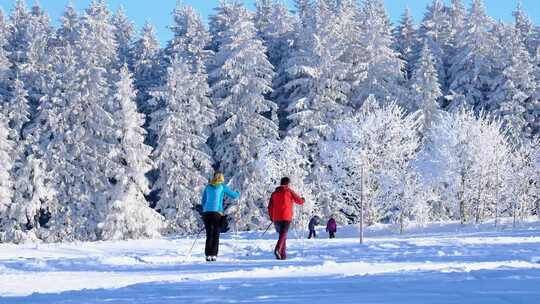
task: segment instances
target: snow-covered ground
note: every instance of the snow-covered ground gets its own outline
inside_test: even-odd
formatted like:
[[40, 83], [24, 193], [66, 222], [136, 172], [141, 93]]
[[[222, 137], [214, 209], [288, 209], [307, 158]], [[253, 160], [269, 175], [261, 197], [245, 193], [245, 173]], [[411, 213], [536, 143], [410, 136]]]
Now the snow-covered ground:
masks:
[[[286, 261], [275, 261], [271, 252], [276, 234], [270, 233], [261, 240], [260, 233], [227, 234], [223, 236], [219, 261], [215, 263], [203, 262], [203, 241], [198, 241], [191, 257], [186, 255], [194, 239], [176, 238], [146, 241], [24, 245], [0, 245], [0, 303], [282, 303], [540, 303], [540, 222], [530, 221], [514, 229], [507, 225], [496, 228], [491, 224], [462, 227], [457, 224], [432, 224], [425, 228], [414, 229], [401, 236], [384, 226], [371, 227], [364, 245], [359, 244], [355, 227], [338, 230], [338, 239], [297, 240], [295, 231], [290, 232], [289, 251], [290, 259]], [[327, 237], [321, 228], [319, 237]]]

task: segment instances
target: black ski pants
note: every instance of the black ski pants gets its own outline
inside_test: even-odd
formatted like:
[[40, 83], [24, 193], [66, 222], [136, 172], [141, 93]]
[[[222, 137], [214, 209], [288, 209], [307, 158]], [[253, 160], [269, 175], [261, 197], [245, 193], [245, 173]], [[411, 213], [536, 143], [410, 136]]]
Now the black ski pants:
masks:
[[206, 236], [205, 255], [208, 256], [217, 256], [219, 249], [219, 240], [221, 229], [222, 215], [217, 212], [206, 212], [202, 214], [206, 232]]

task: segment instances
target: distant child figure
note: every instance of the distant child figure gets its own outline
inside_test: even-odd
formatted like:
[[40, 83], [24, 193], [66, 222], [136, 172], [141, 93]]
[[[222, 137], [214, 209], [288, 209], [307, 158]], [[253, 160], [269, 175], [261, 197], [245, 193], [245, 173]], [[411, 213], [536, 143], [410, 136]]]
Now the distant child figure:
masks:
[[308, 226], [309, 230], [309, 234], [308, 239], [315, 238], [316, 238], [316, 232], [315, 228], [320, 222], [320, 218], [316, 215], [314, 216], [313, 216], [309, 222]]
[[329, 234], [329, 238], [331, 239], [335, 238], [335, 234], [337, 231], [337, 225], [335, 219], [332, 217], [328, 220], [326, 230]]

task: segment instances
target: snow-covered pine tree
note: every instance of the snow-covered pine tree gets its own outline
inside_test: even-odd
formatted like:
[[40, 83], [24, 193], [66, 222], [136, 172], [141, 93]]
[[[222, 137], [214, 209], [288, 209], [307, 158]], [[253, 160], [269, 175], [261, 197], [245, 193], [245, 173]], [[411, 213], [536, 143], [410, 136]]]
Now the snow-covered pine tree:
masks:
[[22, 80], [17, 77], [13, 80], [8, 93], [9, 95], [7, 101], [3, 104], [2, 109], [4, 115], [8, 120], [8, 125], [10, 129], [10, 139], [19, 142], [23, 137], [23, 128], [30, 119], [28, 93]]
[[[282, 3], [275, 3], [271, 0], [260, 0], [257, 5], [257, 12], [255, 16], [255, 24], [258, 32], [258, 36], [263, 40], [268, 52], [268, 58], [274, 67], [278, 74], [276, 78], [274, 87], [278, 87], [282, 85], [284, 81], [285, 72], [283, 70], [283, 64], [285, 63], [294, 39], [294, 32], [297, 21], [294, 16], [289, 11], [287, 7]], [[273, 96], [278, 96], [274, 94]]]
[[411, 80], [411, 95], [412, 102], [409, 104], [414, 107], [409, 110], [414, 111], [420, 111], [422, 116], [422, 124], [421, 129], [423, 133], [428, 129], [437, 118], [439, 114], [440, 108], [439, 100], [442, 96], [442, 94], [438, 79], [437, 71], [435, 67], [434, 59], [429, 48], [429, 44], [425, 43], [418, 63]]
[[450, 108], [455, 110], [463, 105], [456, 101], [462, 102], [478, 111], [482, 110], [486, 103], [487, 95], [492, 85], [494, 62], [493, 62], [495, 46], [495, 40], [490, 30], [493, 24], [491, 18], [486, 15], [484, 5], [482, 0], [473, 0], [471, 7], [467, 16], [465, 26], [462, 31], [458, 35], [458, 42], [457, 46], [459, 50], [454, 56], [452, 60], [452, 65], [449, 71], [449, 88], [452, 94]]
[[[273, 68], [266, 56], [266, 49], [261, 40], [257, 38], [255, 28], [250, 14], [244, 7], [237, 3], [229, 4], [222, 3], [218, 11], [220, 15], [219, 19], [227, 21], [220, 30], [214, 28], [213, 32], [217, 34], [219, 49], [215, 56], [214, 68], [210, 74], [212, 91], [217, 113], [217, 124], [214, 130], [213, 146], [216, 160], [226, 176], [232, 177], [232, 186], [243, 193], [235, 215], [237, 220], [242, 220], [237, 224], [241, 228], [254, 228], [262, 225], [262, 218], [266, 212], [267, 199], [263, 189], [254, 188], [250, 163], [257, 158], [257, 150], [271, 140], [278, 139], [278, 128], [275, 116], [277, 105], [264, 97], [271, 92], [271, 84], [274, 73]], [[215, 16], [212, 20], [217, 20], [219, 16]]]
[[404, 61], [404, 74], [406, 79], [408, 80], [412, 77], [414, 65], [416, 63], [417, 57], [416, 50], [419, 44], [417, 30], [410, 10], [407, 8], [403, 14], [398, 26], [394, 28], [393, 32], [394, 38], [394, 49], [400, 54], [400, 58]]
[[350, 86], [346, 78], [348, 71], [348, 65], [340, 59], [346, 50], [343, 43], [338, 37], [339, 26], [338, 17], [324, 0], [320, 0], [315, 3], [311, 22], [305, 28], [307, 36], [297, 43], [303, 43], [297, 47], [300, 54], [292, 56], [288, 66], [291, 81], [285, 85], [292, 94], [288, 107], [289, 119], [288, 133], [299, 138], [308, 145], [313, 146], [322, 138], [330, 132], [332, 125], [344, 115], [350, 113], [349, 102]]
[[6, 50], [8, 34], [8, 27], [4, 18], [4, 13], [0, 8], [0, 96], [6, 96], [8, 88], [10, 78], [12, 74], [11, 71], [11, 63], [8, 54]]
[[115, 13], [111, 21], [114, 27], [114, 36], [116, 40], [118, 53], [118, 69], [122, 67], [125, 63], [131, 68], [133, 63], [130, 51], [133, 45], [134, 35], [135, 31], [133, 22], [129, 20], [124, 11], [123, 7], [120, 7]]
[[12, 65], [12, 69], [23, 82], [28, 93], [28, 97], [31, 107], [34, 108], [38, 105], [40, 99], [43, 95], [43, 90], [45, 85], [48, 72], [48, 57], [49, 43], [52, 37], [53, 30], [50, 24], [49, 18], [37, 3], [28, 11], [24, 0], [17, 0], [10, 17], [8, 41], [6, 48]]
[[[200, 73], [205, 69], [205, 65], [211, 54], [207, 49], [210, 40], [210, 36], [200, 15], [190, 6], [178, 5], [173, 12], [174, 24], [171, 28], [174, 35], [173, 39], [169, 42], [165, 50], [166, 57], [166, 61], [170, 63], [177, 58], [183, 58], [190, 66], [190, 71]], [[223, 7], [229, 7], [224, 4]]]
[[360, 21], [360, 28], [359, 39], [355, 45], [357, 61], [364, 64], [364, 70], [368, 72], [355, 86], [353, 101], [360, 106], [369, 95], [374, 95], [379, 102], [391, 102], [401, 95], [404, 80], [403, 69], [404, 63], [399, 57], [399, 53], [392, 49], [393, 39], [391, 32], [390, 21], [381, 0], [366, 0], [359, 15]]
[[486, 107], [490, 111], [495, 112], [501, 117], [513, 143], [519, 145], [526, 134], [527, 124], [527, 103], [531, 103], [535, 93], [538, 88], [535, 77], [536, 69], [516, 29], [507, 25], [500, 25], [501, 30], [500, 39], [498, 42], [497, 63], [501, 66], [502, 70], [499, 76], [494, 80], [492, 91], [489, 95], [489, 100]]
[[[444, 6], [443, 2], [440, 0], [434, 0], [428, 7], [419, 29], [419, 37], [421, 41], [428, 44], [432, 54], [439, 79], [443, 92], [446, 92], [448, 87], [447, 82], [447, 72], [450, 59], [448, 57], [450, 50], [452, 24], [451, 23], [451, 17], [448, 12], [448, 8]], [[423, 45], [421, 42], [417, 49], [417, 53], [421, 52]]]
[[139, 111], [143, 113], [148, 114], [152, 112], [149, 102], [151, 98], [150, 91], [154, 88], [158, 86], [161, 79], [161, 74], [158, 57], [160, 52], [159, 42], [157, 40], [154, 27], [149, 23], [147, 21], [141, 30], [140, 37], [135, 41], [132, 50], [131, 48], [132, 68], [134, 76], [134, 84], [137, 94], [137, 98], [136, 98]]
[[4, 242], [9, 241], [5, 234], [8, 227], [7, 222], [9, 218], [8, 214], [10, 206], [11, 206], [13, 197], [13, 192], [12, 169], [14, 162], [13, 158], [14, 142], [9, 139], [9, 128], [7, 124], [7, 120], [4, 116], [0, 114], [0, 167], [1, 165], [0, 181], [0, 242]]
[[524, 11], [522, 5], [521, 0], [519, 0], [516, 7], [515, 11], [511, 12], [514, 18], [514, 26], [516, 30], [515, 34], [516, 33], [530, 55], [535, 55], [537, 47], [539, 46], [538, 42], [539, 44], [537, 33], [537, 29], [535, 29], [535, 26], [528, 15]]
[[133, 239], [158, 237], [163, 226], [163, 217], [150, 207], [144, 196], [150, 191], [148, 180], [145, 175], [153, 166], [150, 158], [151, 148], [144, 144], [146, 130], [142, 128], [145, 120], [144, 116], [137, 111], [135, 96], [131, 74], [126, 65], [120, 69], [119, 79], [116, 83], [114, 98], [118, 108], [114, 115], [114, 119], [117, 125], [116, 130], [118, 142], [113, 151], [116, 161], [122, 165], [115, 177], [116, 182], [115, 189], [108, 206], [108, 211], [105, 219], [101, 225], [101, 239]]
[[156, 99], [164, 106], [152, 114], [152, 122], [151, 126], [157, 137], [157, 147], [152, 156], [160, 176], [153, 186], [153, 191], [159, 191], [160, 199], [155, 208], [169, 221], [169, 231], [188, 233], [196, 231], [201, 227], [196, 207], [200, 202], [200, 195], [212, 170], [213, 161], [211, 155], [211, 151], [206, 144], [209, 134], [209, 127], [214, 121], [215, 116], [208, 95], [209, 89], [206, 80], [206, 74], [191, 72], [191, 64], [183, 59], [177, 58], [168, 69], [166, 85], [152, 92]]
[[56, 30], [54, 41], [51, 43], [53, 47], [62, 47], [68, 44], [73, 46], [73, 45], [77, 39], [79, 26], [80, 26], [80, 19], [78, 13], [73, 5], [70, 2], [66, 7], [60, 19], [60, 27]]

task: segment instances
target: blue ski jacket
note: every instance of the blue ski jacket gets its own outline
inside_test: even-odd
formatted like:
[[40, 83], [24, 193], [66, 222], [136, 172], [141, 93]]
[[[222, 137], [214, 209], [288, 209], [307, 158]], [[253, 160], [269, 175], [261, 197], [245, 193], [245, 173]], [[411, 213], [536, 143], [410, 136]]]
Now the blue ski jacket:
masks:
[[233, 191], [226, 185], [222, 184], [213, 185], [215, 184], [210, 184], [206, 186], [203, 192], [202, 199], [203, 212], [218, 212], [223, 214], [224, 210], [223, 205], [224, 195], [232, 199], [238, 199], [241, 193]]

